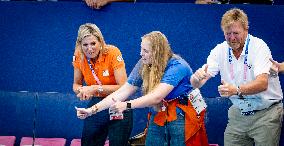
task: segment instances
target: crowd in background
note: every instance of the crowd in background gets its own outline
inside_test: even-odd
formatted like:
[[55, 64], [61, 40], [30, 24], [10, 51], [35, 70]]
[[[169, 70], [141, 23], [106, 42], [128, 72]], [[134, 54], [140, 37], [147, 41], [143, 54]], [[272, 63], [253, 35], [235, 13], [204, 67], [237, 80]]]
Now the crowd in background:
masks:
[[284, 2], [281, 2], [281, 0], [157, 0], [159, 1], [155, 0], [0, 0], [1, 1], [40, 1], [38, 2], [45, 1], [54, 1], [52, 2], [61, 1], [76, 1], [78, 2], [83, 1], [91, 8], [96, 9], [100, 9], [104, 6], [113, 2], [133, 2], [131, 3], [140, 2], [153, 2], [172, 3], [186, 3], [205, 4], [256, 4], [275, 5], [280, 5], [284, 4]]

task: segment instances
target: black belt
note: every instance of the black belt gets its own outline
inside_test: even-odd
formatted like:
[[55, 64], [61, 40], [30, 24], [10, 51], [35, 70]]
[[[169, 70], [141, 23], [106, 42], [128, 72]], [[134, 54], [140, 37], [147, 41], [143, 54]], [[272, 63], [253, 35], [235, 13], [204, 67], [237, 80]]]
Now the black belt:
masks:
[[280, 103], [282, 103], [282, 100], [280, 100], [278, 101], [273, 103], [268, 107], [261, 110], [255, 110], [257, 113], [257, 111], [261, 111], [267, 109], [268, 109]]

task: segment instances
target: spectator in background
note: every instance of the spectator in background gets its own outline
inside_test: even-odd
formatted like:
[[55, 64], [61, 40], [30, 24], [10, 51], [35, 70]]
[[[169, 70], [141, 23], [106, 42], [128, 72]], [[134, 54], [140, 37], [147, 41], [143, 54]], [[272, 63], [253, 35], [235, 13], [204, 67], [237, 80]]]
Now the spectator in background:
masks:
[[[73, 60], [74, 72], [74, 78], [73, 89], [77, 96], [82, 100], [89, 100], [88, 108], [99, 102], [105, 97], [118, 89], [127, 80], [127, 76], [123, 59], [120, 50], [116, 47], [105, 43], [103, 36], [99, 28], [95, 24], [87, 23], [79, 27], [74, 56]], [[115, 120], [109, 121], [109, 115], [107, 109], [95, 115], [93, 115], [85, 119], [83, 129], [81, 143], [82, 146], [103, 146], [108, 135], [109, 137], [110, 146], [126, 146], [132, 130], [132, 111], [130, 110], [124, 112], [124, 120]], [[84, 80], [86, 85], [82, 84]]]
[[196, 4], [212, 4], [216, 1], [210, 0], [196, 0], [195, 3]]
[[[60, 0], [0, 0], [1, 1], [39, 1], [37, 2], [47, 1], [56, 2]], [[81, 0], [77, 0], [79, 1]]]
[[196, 4], [263, 4], [272, 5], [274, 1], [272, 0], [196, 0], [195, 3]]
[[134, 2], [137, 0], [85, 0], [86, 4], [90, 7], [94, 9], [99, 9], [104, 6], [112, 2]]
[[270, 69], [270, 74], [274, 77], [275, 77], [279, 74], [277, 73], [281, 73], [284, 74], [284, 62], [280, 63], [279, 64], [276, 60], [275, 62], [271, 57], [270, 61], [272, 62], [272, 67]]
[[220, 71], [221, 79], [221, 85], [217, 87], [221, 97], [227, 97], [232, 101], [233, 105], [229, 108], [228, 115], [228, 123], [224, 135], [224, 146], [253, 146], [255, 142], [255, 146], [278, 146], [280, 137], [283, 113], [283, 106], [282, 102], [283, 96], [280, 83], [279, 78], [271, 78], [269, 75], [269, 71], [272, 64], [269, 60], [271, 57], [271, 53], [266, 43], [262, 40], [249, 34], [248, 31], [249, 28], [247, 15], [240, 9], [235, 8], [226, 12], [222, 18], [221, 25], [226, 41], [216, 46], [210, 53], [207, 59], [207, 64], [205, 65], [194, 73], [191, 78], [191, 82], [194, 87], [199, 88], [203, 86], [210, 78], [216, 76]]
[[228, 0], [228, 3], [231, 4], [263, 4], [272, 5], [273, 4], [273, 0]]
[[[141, 58], [135, 66], [130, 75], [127, 82], [122, 87], [99, 103], [90, 108], [77, 108], [78, 116], [84, 117], [95, 114], [111, 106], [111, 110], [119, 113], [120, 112], [136, 108], [151, 107], [151, 115], [146, 140], [146, 146], [161, 146], [165, 145], [178, 146], [208, 146], [204, 120], [205, 111], [203, 110], [199, 117], [187, 98], [188, 92], [192, 90], [189, 79], [192, 74], [192, 70], [186, 61], [173, 53], [169, 45], [169, 43], [165, 35], [158, 31], [154, 31], [143, 36], [141, 44]], [[141, 86], [145, 95], [139, 98], [125, 102], [122, 102], [135, 92]]]

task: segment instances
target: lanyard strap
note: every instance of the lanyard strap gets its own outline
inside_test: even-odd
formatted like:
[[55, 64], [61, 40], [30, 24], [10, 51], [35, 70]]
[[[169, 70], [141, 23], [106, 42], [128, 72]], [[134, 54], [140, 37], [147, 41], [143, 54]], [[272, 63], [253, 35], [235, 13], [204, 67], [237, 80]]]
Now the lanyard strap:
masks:
[[91, 63], [90, 62], [90, 58], [87, 59], [88, 63], [88, 64], [90, 68], [94, 78], [98, 84], [98, 85], [102, 86], [102, 83], [101, 82], [95, 73], [94, 69], [93, 68]]
[[[248, 69], [247, 63], [248, 65], [247, 61], [248, 63], [247, 59], [248, 61], [247, 57], [248, 59], [248, 47], [250, 40], [249, 35], [248, 35], [246, 47], [245, 51], [244, 66], [244, 76], [243, 78], [245, 82], [247, 79], [247, 69], [248, 71], [247, 67]], [[233, 58], [231, 53], [232, 49], [233, 48], [228, 48], [229, 56], [228, 56], [230, 67], [230, 75], [232, 80], [234, 80], [234, 73], [232, 60]]]

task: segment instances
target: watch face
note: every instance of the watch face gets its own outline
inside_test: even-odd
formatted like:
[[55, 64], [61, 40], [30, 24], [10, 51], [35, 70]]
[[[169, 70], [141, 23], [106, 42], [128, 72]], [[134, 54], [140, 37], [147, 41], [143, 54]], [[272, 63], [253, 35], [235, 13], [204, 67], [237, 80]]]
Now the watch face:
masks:
[[131, 109], [131, 103], [127, 102], [127, 109]]

